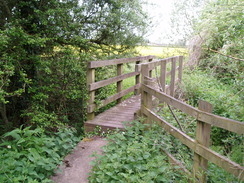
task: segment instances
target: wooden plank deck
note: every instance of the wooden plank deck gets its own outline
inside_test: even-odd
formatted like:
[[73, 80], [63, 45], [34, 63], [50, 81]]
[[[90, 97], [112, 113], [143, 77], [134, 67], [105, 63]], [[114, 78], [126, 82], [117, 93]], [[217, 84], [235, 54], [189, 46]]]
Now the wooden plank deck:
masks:
[[106, 131], [111, 130], [118, 128], [120, 129], [124, 129], [122, 122], [127, 121], [133, 121], [134, 119], [134, 113], [135, 113], [140, 109], [141, 103], [141, 96], [139, 95], [134, 95], [115, 106], [109, 109], [98, 115], [92, 120], [86, 121], [84, 125], [85, 131], [85, 132], [89, 132], [94, 130], [98, 125], [99, 128], [100, 126], [102, 131]]

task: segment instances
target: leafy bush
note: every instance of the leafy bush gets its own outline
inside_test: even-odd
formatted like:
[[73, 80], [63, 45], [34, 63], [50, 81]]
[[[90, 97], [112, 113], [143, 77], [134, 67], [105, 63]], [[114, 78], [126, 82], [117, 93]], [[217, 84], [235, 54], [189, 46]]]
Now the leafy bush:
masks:
[[191, 71], [186, 69], [183, 78], [183, 83], [182, 88], [186, 98], [191, 105], [197, 107], [198, 101], [200, 99], [204, 100], [212, 104], [214, 109], [213, 113], [221, 116], [240, 121], [244, 121], [243, 115], [244, 111], [244, 106], [242, 105], [242, 101], [240, 93], [233, 89], [232, 85], [227, 85], [222, 83], [209, 73], [210, 72], [198, 70]]
[[[52, 123], [61, 123], [75, 127], [82, 133], [82, 129], [83, 123], [86, 119], [86, 88], [86, 73], [87, 61], [122, 56], [127, 56], [133, 53], [133, 48], [138, 44], [143, 42], [143, 36], [146, 32], [147, 20], [147, 16], [143, 9], [140, 0], [126, 1], [119, 1], [115, 0], [107, 1], [100, 1], [86, 0], [88, 1], [51, 0], [44, 3], [41, 1], [32, 1], [18, 0], [9, 0], [0, 4], [0, 104], [0, 126], [5, 127], [0, 129], [0, 135], [16, 127], [23, 125], [28, 126], [29, 124], [41, 127], [52, 128]], [[110, 88], [103, 90], [98, 91], [100, 99], [106, 98]], [[109, 70], [100, 70], [101, 75], [107, 75]]]
[[[200, 21], [195, 25], [195, 33], [200, 41], [191, 47], [196, 47], [201, 46], [201, 57], [199, 61], [199, 65], [203, 68], [207, 70], [211, 70], [215, 76], [223, 82], [228, 84], [235, 83], [234, 87], [239, 90], [242, 90], [244, 84], [243, 79], [243, 70], [244, 66], [243, 57], [244, 57], [243, 50], [244, 46], [243, 41], [244, 28], [243, 11], [243, 1], [239, 0], [225, 1], [219, 0], [215, 1], [209, 1], [204, 9], [201, 13]], [[195, 52], [199, 52], [199, 50], [195, 49]]]
[[80, 139], [74, 136], [75, 131], [73, 129], [65, 128], [61, 129], [57, 132], [51, 136], [46, 135], [41, 128], [37, 128], [33, 130], [28, 127], [26, 128], [18, 128], [3, 135], [3, 141], [0, 145], [0, 182], [14, 182], [18, 183], [23, 182], [35, 183], [40, 182], [49, 182], [51, 181], [47, 178], [53, 174], [53, 170], [60, 164], [62, 159], [76, 144]]
[[94, 165], [92, 173], [88, 180], [92, 183], [99, 182], [139, 182], [143, 183], [158, 182], [187, 182], [186, 178], [180, 175], [174, 171], [174, 168], [169, 165], [166, 155], [161, 151], [161, 141], [163, 141], [161, 130], [155, 124], [150, 130], [148, 125], [144, 125], [139, 122], [133, 122], [131, 127], [126, 127], [126, 130], [123, 132], [119, 132], [108, 136], [109, 141], [108, 145], [104, 147], [104, 155], [94, 155], [98, 158], [93, 162]]
[[[231, 85], [224, 84], [217, 79], [208, 72], [199, 70], [190, 71], [184, 70], [186, 71], [183, 77], [183, 83], [182, 87], [186, 100], [192, 105], [196, 107], [199, 99], [207, 101], [213, 105], [213, 113], [224, 117], [240, 121], [244, 121], [243, 115], [244, 111], [244, 107], [242, 104], [242, 97], [240, 92], [239, 92]], [[218, 152], [224, 155], [228, 155], [232, 159], [240, 164], [243, 163], [237, 156], [242, 154], [238, 151], [243, 151], [243, 147], [240, 147], [240, 145], [243, 141], [243, 136], [239, 135], [217, 127], [213, 127], [211, 133], [212, 145], [217, 147], [212, 147], [218, 149]]]

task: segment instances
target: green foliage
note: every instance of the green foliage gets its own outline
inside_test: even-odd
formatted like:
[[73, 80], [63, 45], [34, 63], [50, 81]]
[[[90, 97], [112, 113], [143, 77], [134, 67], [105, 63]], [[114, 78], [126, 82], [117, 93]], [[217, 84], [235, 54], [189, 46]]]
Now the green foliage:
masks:
[[[142, 0], [124, 1], [91, 1], [65, 0], [61, 1], [57, 0], [30, 1], [20, 0], [3, 0], [0, 4], [0, 105], [0, 125], [9, 127], [4, 129], [17, 127], [23, 124], [29, 124], [55, 130], [60, 123], [72, 125], [80, 129], [85, 120], [86, 112], [86, 69], [87, 61], [100, 59], [108, 57], [112, 58], [114, 54], [126, 56], [135, 45], [143, 41], [143, 36], [145, 33], [147, 15], [142, 11]], [[100, 90], [100, 99], [106, 98], [110, 89]], [[101, 75], [108, 74], [107, 70], [100, 70]], [[3, 129], [0, 133], [7, 132]]]
[[[220, 168], [216, 165], [212, 163], [209, 163], [208, 170], [208, 182], [211, 183], [220, 183], [224, 182], [231, 183], [241, 183], [241, 180], [239, 180], [234, 176], [228, 173], [223, 169]], [[242, 156], [241, 154], [238, 155]]]
[[49, 178], [53, 173], [54, 169], [56, 169], [57, 165], [61, 163], [62, 158], [73, 148], [80, 139], [74, 136], [75, 132], [73, 129], [65, 128], [61, 129], [57, 132], [51, 137], [45, 134], [41, 128], [37, 128], [33, 130], [29, 127], [25, 128], [18, 128], [3, 135], [3, 141], [0, 145], [0, 182], [6, 183], [9, 182], [33, 182], [50, 182]]
[[[199, 24], [195, 24], [195, 34], [199, 37], [202, 50], [201, 58], [199, 61], [199, 65], [207, 70], [211, 70], [214, 75], [221, 81], [225, 83], [230, 84], [235, 83], [234, 87], [238, 90], [242, 90], [243, 86], [243, 74], [244, 62], [240, 60], [244, 58], [243, 50], [244, 48], [243, 38], [244, 32], [243, 9], [244, 2], [240, 0], [235, 0], [227, 1], [220, 0], [216, 1], [210, 1], [206, 6], [198, 23]], [[191, 45], [194, 46], [199, 46], [197, 45]]]
[[169, 165], [166, 155], [161, 151], [161, 142], [164, 141], [161, 131], [159, 127], [155, 125], [150, 129], [148, 125], [144, 125], [139, 122], [134, 122], [130, 124], [134, 125], [126, 128], [124, 132], [118, 132], [107, 137], [109, 142], [107, 146], [104, 147], [104, 151], [103, 155], [94, 155], [98, 158], [94, 161], [94, 165], [92, 173], [88, 180], [91, 182], [146, 182], [144, 183], [153, 182], [187, 182], [187, 178], [183, 177], [173, 170], [175, 169]]
[[243, 115], [244, 111], [244, 108], [242, 104], [241, 94], [234, 89], [232, 85], [227, 85], [220, 82], [209, 72], [205, 71], [197, 70], [192, 71], [186, 69], [183, 76], [184, 77], [183, 82], [182, 88], [185, 96], [189, 103], [190, 104], [197, 107], [198, 100], [201, 99], [207, 101], [213, 105], [213, 113], [225, 117], [230, 118], [235, 120], [244, 121]]
[[[190, 105], [197, 107], [197, 104], [199, 99], [207, 101], [213, 105], [213, 113], [221, 116], [240, 121], [244, 121], [243, 117], [244, 109], [241, 97], [232, 86], [227, 85], [220, 82], [213, 76], [209, 73], [198, 70], [190, 71], [185, 70], [186, 72], [183, 77], [184, 77], [183, 81], [184, 81], [183, 89], [185, 97]], [[213, 145], [219, 146], [220, 144], [224, 148], [225, 154], [230, 152], [232, 147], [240, 143], [242, 137], [235, 134], [219, 128], [214, 127], [212, 130], [212, 139]]]

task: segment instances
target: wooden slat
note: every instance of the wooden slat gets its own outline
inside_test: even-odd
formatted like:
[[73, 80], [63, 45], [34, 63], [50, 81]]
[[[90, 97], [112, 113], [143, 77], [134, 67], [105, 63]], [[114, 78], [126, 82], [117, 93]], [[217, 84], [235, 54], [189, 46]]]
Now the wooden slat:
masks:
[[183, 56], [179, 56], [179, 66], [178, 77], [180, 83], [182, 80], [183, 66]]
[[88, 105], [87, 109], [89, 113], [93, 112], [97, 109], [99, 109], [116, 100], [119, 98], [124, 96], [131, 92], [132, 92], [136, 89], [139, 89], [141, 84], [141, 83], [138, 84], [133, 86], [120, 92], [121, 93], [116, 93], [116, 94], [111, 96], [104, 100], [102, 100], [98, 106], [94, 104]]
[[156, 122], [163, 127], [163, 129], [172, 135], [176, 138], [178, 139], [184, 144], [190, 148], [193, 149], [195, 148], [195, 140], [191, 138], [175, 127], [169, 123], [162, 119], [157, 115], [150, 110], [145, 107], [146, 106], [141, 106], [141, 112], [147, 116], [151, 120]]
[[176, 58], [172, 58], [171, 70], [171, 74], [170, 89], [170, 94], [173, 98], [174, 97], [175, 89], [175, 79], [176, 69], [175, 71], [176, 67]]
[[99, 109], [100, 108], [118, 99], [119, 98], [124, 96], [130, 93], [131, 92], [135, 91], [134, 90], [139, 88], [141, 84], [140, 83], [138, 84], [133, 86], [125, 90], [121, 91], [121, 92], [109, 97], [105, 100], [101, 101], [101, 105], [99, 105]]
[[151, 55], [149, 56], [137, 57], [129, 58], [113, 59], [109, 60], [93, 61], [89, 62], [88, 68], [96, 68], [105, 66], [114, 65], [133, 62], [140, 61], [142, 61], [151, 59], [155, 58], [155, 56], [151, 56]]
[[159, 91], [155, 91], [152, 87], [148, 86], [142, 84], [142, 90], [144, 90], [149, 93], [156, 97], [161, 101], [163, 101], [170, 105], [171, 105], [192, 116], [196, 118], [197, 118], [198, 114], [198, 109], [196, 109], [193, 107], [187, 104], [175, 99], [176, 98], [171, 97], [171, 96]]
[[118, 99], [119, 98], [124, 96], [131, 92], [132, 92], [136, 89], [139, 89], [141, 84], [140, 83], [138, 84], [133, 86], [127, 89], [120, 92], [121, 93], [116, 93], [116, 94], [111, 96], [104, 100], [102, 100], [100, 104], [98, 105], [100, 106], [92, 105], [88, 106], [89, 110], [91, 111], [95, 111], [96, 107], [98, 109], [105, 106], [110, 103]]
[[95, 121], [87, 121], [86, 124], [89, 124], [98, 126], [102, 125], [106, 126], [110, 126], [123, 128], [123, 124], [121, 123], [119, 124], [115, 121], [108, 121], [107, 119], [105, 124], [103, 120], [100, 121], [98, 120]]
[[[194, 153], [194, 158], [193, 171], [194, 177], [195, 177], [200, 181], [198, 182], [204, 183], [207, 181], [206, 176], [208, 165], [208, 161], [197, 153]], [[196, 134], [196, 141], [200, 144], [208, 148], [209, 147], [210, 139], [211, 125], [200, 121], [197, 121]], [[213, 108], [211, 104], [205, 101], [199, 100], [199, 103], [198, 108], [203, 111], [211, 113]]]
[[[140, 74], [139, 74], [135, 76], [135, 84], [139, 84], [140, 82]], [[137, 65], [141, 63], [141, 61], [136, 61], [135, 70], [135, 72], [139, 72], [139, 73], [141, 72], [137, 71]], [[140, 92], [139, 88], [138, 90], [137, 88], [134, 93], [136, 95], [138, 95]]]
[[180, 56], [173, 56], [175, 57], [171, 57], [164, 59], [157, 60], [147, 63], [143, 63], [138, 65], [138, 70], [140, 71], [141, 70], [141, 66], [144, 65], [148, 65], [150, 71], [154, 69], [158, 66], [163, 62], [166, 62], [167, 63], [171, 61], [171, 59], [176, 59]]
[[113, 83], [121, 81], [127, 78], [135, 76], [141, 74], [138, 72], [130, 72], [132, 73], [123, 74], [115, 77], [100, 81], [93, 83], [92, 82], [89, 86], [89, 91], [92, 91], [97, 89], [108, 85]]
[[[142, 77], [142, 83], [150, 85], [152, 84], [149, 80], [149, 74], [150, 76], [149, 67], [146, 63], [146, 65], [142, 65], [141, 73]], [[153, 107], [152, 106], [152, 95], [146, 92], [142, 92], [141, 95], [142, 100], [141, 101], [142, 105], [146, 105], [149, 108]]]
[[121, 103], [109, 109], [98, 115], [92, 120], [86, 121], [84, 124], [85, 130], [86, 132], [94, 130], [96, 126], [100, 126], [102, 130], [113, 129], [118, 128], [123, 129], [123, 125], [122, 122], [125, 121], [130, 121], [134, 120], [134, 113], [140, 109], [140, 97], [138, 94], [137, 96], [133, 95], [133, 96], [127, 99]]
[[[87, 72], [87, 86], [88, 84], [87, 88], [88, 87], [90, 86], [88, 85], [92, 83], [95, 82], [95, 69], [88, 69]], [[93, 105], [94, 105], [95, 99], [95, 91], [89, 91], [88, 92], [88, 106]], [[95, 115], [94, 112], [89, 110], [89, 108], [87, 108], [87, 119], [90, 120], [94, 119]], [[87, 89], [89, 90], [89, 88]]]
[[161, 63], [168, 63], [169, 62], [171, 58], [175, 58], [174, 57], [170, 57], [170, 58], [163, 59], [152, 61], [148, 63], [143, 63], [136, 65], [136, 71], [140, 72], [141, 70], [142, 65], [149, 65], [149, 69], [150, 71], [154, 69], [156, 69], [154, 68], [161, 65]]
[[244, 134], [244, 123], [234, 120], [222, 117], [212, 114], [204, 112], [200, 112], [197, 119], [210, 124], [227, 130], [234, 132], [238, 134]]
[[[118, 64], [117, 67], [117, 77], [119, 77], [123, 75], [123, 64]], [[123, 82], [122, 84], [123, 80], [119, 80], [118, 82], [117, 80], [117, 93], [120, 93], [122, 90], [122, 86]], [[118, 98], [117, 100], [117, 104], [118, 103], [122, 102], [122, 98]]]
[[162, 87], [163, 92], [166, 92], [166, 76], [167, 78], [166, 69], [166, 62], [161, 62], [160, 77], [160, 83]]
[[193, 107], [170, 96], [164, 93], [159, 91], [155, 91], [152, 87], [144, 85], [141, 85], [142, 89], [147, 92], [158, 98], [161, 101], [163, 101], [170, 105], [171, 105], [184, 112], [201, 121], [230, 131], [239, 134], [244, 134], [244, 123], [234, 120], [218, 116], [210, 113], [204, 112]]
[[197, 153], [206, 159], [224, 169], [228, 172], [231, 173], [239, 178], [239, 179], [244, 180], [244, 167], [240, 166], [240, 165], [217, 153], [200, 144], [198, 144], [195, 140], [191, 138], [187, 135], [182, 132], [178, 129], [161, 118], [153, 112], [143, 106], [141, 106], [141, 111], [150, 119], [160, 124], [164, 129], [166, 131], [178, 139], [184, 144]]

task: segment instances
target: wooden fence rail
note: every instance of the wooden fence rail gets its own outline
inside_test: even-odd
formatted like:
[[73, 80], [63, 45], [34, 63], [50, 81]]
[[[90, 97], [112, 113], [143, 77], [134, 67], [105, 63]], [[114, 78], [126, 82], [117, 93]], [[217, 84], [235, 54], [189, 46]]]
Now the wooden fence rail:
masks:
[[[146, 64], [142, 64], [140, 69], [142, 73], [141, 98], [142, 103], [141, 106], [141, 115], [147, 118], [145, 122], [154, 121], [160, 124], [164, 130], [179, 140], [188, 147], [194, 151], [194, 163], [193, 170], [195, 178], [200, 182], [206, 182], [206, 178], [207, 162], [209, 161], [224, 169], [228, 172], [236, 176], [239, 180], [244, 180], [244, 167], [215, 152], [209, 148], [209, 142], [211, 127], [211, 125], [215, 126], [240, 134], [244, 134], [244, 123], [237, 121], [225, 118], [212, 114], [211, 113], [211, 104], [203, 101], [199, 102], [199, 108], [197, 109], [172, 97], [174, 93], [171, 89], [173, 88], [175, 79], [175, 74], [174, 73], [177, 68], [175, 65], [174, 61], [172, 61], [171, 77], [170, 92], [168, 96], [165, 81], [166, 72], [165, 72], [165, 61], [161, 62], [153, 62]], [[158, 101], [164, 102], [182, 111], [183, 112], [192, 116], [198, 120], [197, 125], [196, 135], [196, 139], [193, 139], [186, 134], [169, 123], [161, 118], [156, 114], [152, 110], [152, 95], [160, 100]], [[152, 86], [150, 82], [148, 82], [150, 79], [150, 71], [160, 64], [164, 74], [161, 74], [162, 79], [160, 79], [163, 91], [161, 91]], [[186, 170], [171, 154], [167, 153], [171, 161], [180, 166], [182, 170]], [[178, 80], [181, 80], [181, 76], [179, 76]], [[179, 75], [183, 74], [179, 72]], [[188, 174], [190, 173], [186, 171]]]
[[[202, 101], [199, 102], [198, 109], [193, 107], [174, 98], [176, 86], [176, 84], [182, 80], [183, 60], [183, 56], [178, 56], [165, 59], [153, 60], [155, 56], [147, 56], [145, 57], [139, 57], [118, 59], [98, 61], [93, 61], [88, 63], [87, 80], [89, 96], [87, 112], [88, 112], [87, 119], [92, 120], [95, 116], [94, 111], [114, 101], [121, 102], [122, 97], [131, 92], [137, 94], [141, 93], [141, 107], [140, 114], [146, 117], [146, 122], [154, 121], [159, 123], [163, 129], [194, 151], [193, 166], [193, 173], [198, 182], [206, 182], [206, 177], [207, 163], [209, 161], [224, 169], [228, 172], [236, 176], [239, 180], [244, 180], [244, 167], [215, 152], [209, 148], [209, 145], [211, 126], [215, 126], [239, 134], [244, 134], [244, 123], [215, 115], [211, 113], [213, 107], [209, 103]], [[189, 115], [197, 119], [196, 136], [196, 140], [190, 137], [182, 131], [161, 118], [151, 110], [154, 97], [158, 99], [158, 100], [176, 108]], [[117, 65], [117, 76], [101, 81], [95, 81], [95, 69], [101, 67], [111, 65]], [[101, 101], [99, 105], [95, 105], [95, 91], [100, 88], [108, 85], [116, 82], [117, 89], [115, 94], [106, 98], [105, 100]], [[135, 80], [135, 85], [123, 90], [122, 84], [123, 80], [134, 76]], [[189, 171], [172, 155], [165, 151], [169, 157], [170, 161], [177, 165], [189, 175]], [[135, 63], [135, 70], [132, 72], [124, 74], [123, 71], [123, 63]], [[157, 84], [160, 87], [156, 87]]]
[[[95, 112], [94, 114], [95, 109], [98, 109], [105, 106], [110, 103], [117, 100], [118, 103], [120, 103], [123, 96], [127, 95], [128, 93], [133, 92], [138, 93], [137, 91], [139, 90], [140, 86], [140, 72], [133, 71], [133, 72], [125, 74], [123, 74], [123, 64], [127, 63], [131, 63], [133, 62], [137, 64], [139, 64], [143, 62], [149, 62], [153, 60], [154, 56], [146, 56], [142, 57], [125, 58], [119, 59], [106, 60], [98, 61], [92, 61], [88, 63], [87, 75], [88, 95], [87, 119], [88, 120], [92, 120], [95, 116]], [[95, 91], [100, 88], [108, 85], [113, 83], [116, 83], [117, 85], [116, 89], [117, 93], [100, 102], [99, 106], [95, 104]], [[111, 65], [117, 65], [117, 76], [105, 80], [99, 81], [95, 81], [95, 73], [96, 75], [95, 69], [100, 67], [109, 66]], [[128, 88], [124, 90], [122, 90], [122, 82], [126, 79], [131, 77], [135, 77], [135, 85]]]

